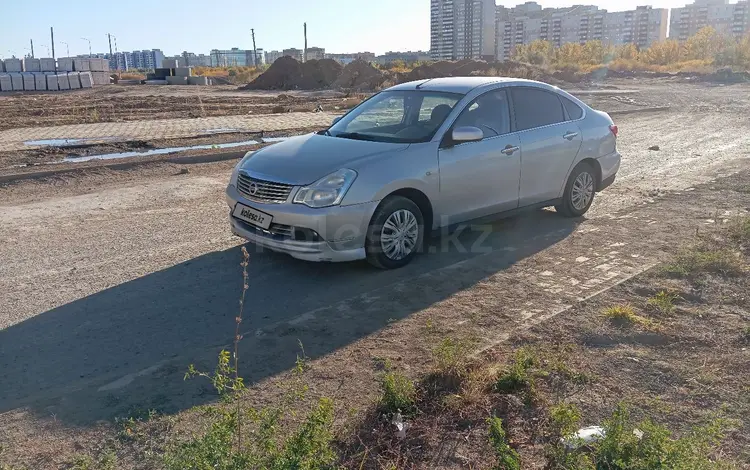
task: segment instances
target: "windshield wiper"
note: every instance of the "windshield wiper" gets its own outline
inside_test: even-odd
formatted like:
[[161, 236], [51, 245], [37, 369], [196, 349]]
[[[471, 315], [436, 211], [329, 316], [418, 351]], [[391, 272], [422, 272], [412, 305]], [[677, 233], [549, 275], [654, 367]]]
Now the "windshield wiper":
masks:
[[335, 135], [335, 137], [348, 138], [348, 139], [368, 141], [378, 141], [378, 139], [374, 136], [366, 134], [362, 134], [357, 132], [343, 132]]

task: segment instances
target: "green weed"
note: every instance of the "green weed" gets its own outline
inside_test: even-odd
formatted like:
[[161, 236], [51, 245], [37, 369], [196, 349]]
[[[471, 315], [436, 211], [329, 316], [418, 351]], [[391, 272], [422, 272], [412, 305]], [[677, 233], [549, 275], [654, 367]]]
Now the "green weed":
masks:
[[76, 455], [70, 463], [70, 470], [114, 470], [116, 467], [116, 457], [114, 453], [110, 451], [103, 453], [97, 460], [88, 455]]
[[493, 470], [520, 470], [520, 458], [517, 452], [509, 445], [503, 425], [502, 420], [498, 417], [492, 417], [487, 420], [489, 428], [489, 440], [492, 448], [497, 459], [497, 463], [493, 466]]
[[673, 276], [682, 277], [688, 277], [700, 274], [707, 273], [719, 274], [725, 276], [737, 276], [743, 273], [743, 266], [736, 254], [728, 250], [714, 250], [698, 247], [677, 255], [673, 262], [666, 265], [664, 268], [665, 273]]
[[735, 220], [730, 229], [730, 237], [735, 241], [742, 243], [750, 243], [750, 217], [742, 217]]
[[667, 315], [673, 313], [675, 307], [674, 302], [681, 297], [675, 293], [662, 290], [647, 300], [647, 305], [651, 307], [660, 313]]
[[443, 374], [456, 375], [462, 375], [466, 370], [468, 354], [470, 350], [468, 342], [461, 340], [444, 338], [435, 349], [433, 353], [435, 360], [438, 372]]
[[560, 403], [550, 408], [550, 424], [554, 434], [561, 437], [569, 435], [575, 432], [579, 427], [581, 419], [581, 415], [580, 411], [575, 405], [571, 404]]
[[497, 381], [495, 386], [496, 390], [502, 393], [512, 393], [523, 390], [533, 390], [534, 384], [534, 378], [531, 372], [532, 367], [538, 364], [538, 359], [535, 353], [529, 349], [525, 348], [521, 348], [516, 353], [511, 365], [500, 376]]
[[383, 411], [389, 413], [394, 413], [399, 412], [406, 414], [413, 412], [415, 406], [416, 394], [416, 390], [413, 382], [401, 373], [396, 371], [388, 371], [383, 376], [381, 382], [382, 393], [380, 401], [380, 406]]
[[638, 324], [644, 326], [652, 326], [653, 322], [646, 318], [636, 314], [632, 306], [628, 305], [617, 305], [615, 306], [609, 307], [602, 312], [603, 316], [617, 323]]

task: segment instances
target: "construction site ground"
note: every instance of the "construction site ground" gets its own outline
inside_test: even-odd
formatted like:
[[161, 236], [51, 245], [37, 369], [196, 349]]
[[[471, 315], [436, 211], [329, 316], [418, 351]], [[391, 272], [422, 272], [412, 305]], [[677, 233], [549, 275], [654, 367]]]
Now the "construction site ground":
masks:
[[[377, 398], [379, 373], [373, 359], [385, 357], [414, 378], [429, 368], [435, 330], [444, 335], [458, 332], [477, 338], [477, 347], [505, 354], [524, 329], [541, 325], [645, 271], [694, 239], [696, 232], [710, 231], [750, 210], [750, 85], [715, 86], [663, 80], [629, 80], [607, 84], [623, 92], [585, 97], [604, 111], [628, 111], [615, 117], [620, 130], [618, 145], [624, 159], [615, 184], [598, 195], [590, 212], [582, 219], [564, 219], [547, 209], [433, 239], [426, 253], [398, 271], [375, 271], [365, 263], [310, 264], [248, 246], [251, 253], [247, 319], [242, 324], [241, 373], [252, 386], [246, 402], [257, 405], [273, 401], [279, 392], [275, 381], [293, 368], [300, 343], [311, 360], [307, 381], [314, 396], [334, 396], [339, 422], [356, 423]], [[121, 468], [153, 468], [153, 453], [116, 439], [115, 419], [139, 409], [154, 409], [171, 420], [147, 446], [158, 453], [166, 436], [183, 433], [202, 420], [192, 407], [217, 400], [208, 383], [182, 380], [188, 364], [211, 371], [218, 351], [231, 343], [238, 298], [242, 287], [240, 241], [230, 234], [223, 192], [235, 161], [183, 165], [154, 161], [119, 170], [94, 165], [67, 173], [0, 185], [0, 449], [0, 462], [37, 468], [64, 468], [78, 454], [96, 455], [106, 446], [115, 450]], [[484, 465], [459, 445], [424, 468], [474, 468]], [[610, 379], [602, 402], [612, 406], [618, 400]], [[727, 370], [713, 378], [712, 387], [736, 386], [722, 381], [733, 373]], [[738, 457], [747, 442], [736, 437], [728, 455]], [[740, 318], [748, 319], [748, 304], [745, 297], [737, 302]], [[522, 453], [537, 454], [532, 440], [519, 443]], [[559, 329], [542, 330], [550, 341], [567, 341], [554, 336]], [[624, 374], [622, 368], [598, 373]], [[374, 461], [361, 468], [381, 468]], [[639, 112], [657, 106], [668, 110]]]

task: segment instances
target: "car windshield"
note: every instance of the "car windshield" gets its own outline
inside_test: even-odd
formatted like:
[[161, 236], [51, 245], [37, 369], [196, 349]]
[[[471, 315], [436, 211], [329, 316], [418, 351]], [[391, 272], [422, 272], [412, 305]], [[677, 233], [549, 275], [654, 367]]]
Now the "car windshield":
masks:
[[429, 141], [463, 95], [454, 93], [414, 90], [405, 90], [401, 91], [384, 91], [372, 97], [350, 112], [328, 129], [327, 134], [336, 137], [381, 142], [404, 143], [416, 143]]

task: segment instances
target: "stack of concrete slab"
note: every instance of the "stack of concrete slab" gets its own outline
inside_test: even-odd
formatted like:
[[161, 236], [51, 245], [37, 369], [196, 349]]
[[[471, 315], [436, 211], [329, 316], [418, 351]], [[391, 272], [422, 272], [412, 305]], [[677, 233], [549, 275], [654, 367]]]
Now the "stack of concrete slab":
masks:
[[55, 59], [51, 58], [41, 58], [39, 59], [40, 63], [41, 72], [55, 72], [56, 70]]
[[12, 91], [23, 91], [24, 87], [24, 82], [21, 73], [12, 73], [8, 75], [10, 75], [12, 83]]
[[68, 90], [71, 88], [70, 85], [70, 81], [67, 73], [58, 73], [57, 76], [58, 86], [59, 90]]
[[23, 67], [25, 72], [41, 72], [40, 59], [26, 57], [23, 60]]
[[165, 78], [167, 79], [166, 80], [169, 85], [186, 85], [187, 83], [188, 77], [184, 76], [169, 76]]
[[74, 60], [73, 58], [73, 63], [74, 71], [89, 71], [91, 70], [90, 65], [90, 59], [75, 58]]
[[107, 59], [93, 58], [94, 59], [89, 59], [89, 63], [90, 71], [101, 72], [109, 72], [109, 62]]
[[162, 62], [161, 68], [167, 68], [171, 69], [178, 68], [179, 66], [179, 60], [177, 59], [163, 59]]
[[188, 83], [190, 85], [201, 85], [206, 86], [209, 84], [208, 79], [208, 77], [202, 76], [189, 76], [191, 77], [187, 77]]
[[8, 73], [19, 73], [23, 71], [23, 65], [21, 59], [10, 58], [12, 59], [5, 59], [4, 61], [5, 71]]
[[55, 74], [46, 74], [47, 89], [50, 91], [56, 91], [59, 89], [58, 86], [58, 76]]
[[35, 86], [35, 79], [33, 74], [29, 73], [24, 73], [22, 74], [23, 88], [25, 91], [33, 91], [36, 89]]
[[70, 87], [71, 90], [75, 89], [79, 89], [81, 88], [81, 84], [79, 74], [78, 72], [71, 72], [67, 74], [68, 76]]
[[9, 91], [13, 91], [13, 88], [11, 78], [9, 74], [1, 73], [0, 74], [0, 91], [5, 92]]
[[0, 73], [4, 73], [5, 72], [4, 63], [1, 59], [0, 61]]
[[105, 85], [110, 84], [110, 76], [109, 72], [91, 72], [94, 86]]
[[192, 76], [192, 67], [180, 67], [173, 69], [172, 75], [180, 77], [188, 77]]
[[72, 72], [74, 69], [73, 58], [60, 58], [57, 62], [57, 71], [60, 72]]
[[81, 72], [79, 75], [81, 86], [83, 88], [92, 88], [93, 86], [93, 81], [92, 72]]
[[35, 72], [37, 73], [33, 73], [35, 84], [35, 89], [38, 91], [45, 91], [47, 90], [47, 86], [46, 75], [40, 72]]

